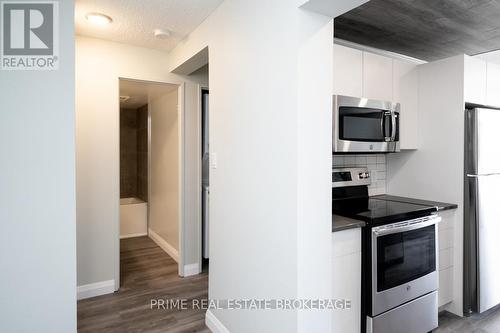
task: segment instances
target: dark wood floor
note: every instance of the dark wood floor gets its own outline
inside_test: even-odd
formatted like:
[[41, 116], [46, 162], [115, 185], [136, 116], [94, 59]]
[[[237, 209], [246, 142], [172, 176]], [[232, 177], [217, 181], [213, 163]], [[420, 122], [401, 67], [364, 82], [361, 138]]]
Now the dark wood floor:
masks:
[[500, 333], [500, 307], [497, 307], [489, 311], [480, 315], [475, 315], [462, 318], [446, 312], [441, 313], [439, 317], [439, 328], [433, 332], [436, 333]]
[[179, 278], [177, 271], [177, 263], [152, 241], [146, 236], [121, 240], [121, 287], [119, 291], [111, 294], [78, 301], [78, 333], [96, 332], [111, 333], [117, 332], [124, 333], [140, 332], [145, 333], [167, 332], [176, 333], [199, 332], [210, 333], [204, 323], [206, 311], [193, 309], [185, 310], [178, 310], [150, 309], [151, 299], [206, 299], [208, 295], [208, 274], [206, 270], [201, 275], [185, 278]]
[[[211, 333], [204, 324], [205, 310], [164, 310], [150, 309], [151, 299], [206, 299], [208, 287], [208, 270], [197, 276], [185, 278], [180, 278], [177, 273], [177, 263], [152, 241], [147, 236], [121, 240], [121, 289], [116, 293], [78, 301], [78, 333], [136, 333], [157, 333], [161, 332], [182, 333], [192, 332]], [[433, 333], [500, 333], [500, 306], [481, 315], [476, 315], [466, 318], [461, 318], [446, 312], [440, 314], [439, 321], [439, 328]]]

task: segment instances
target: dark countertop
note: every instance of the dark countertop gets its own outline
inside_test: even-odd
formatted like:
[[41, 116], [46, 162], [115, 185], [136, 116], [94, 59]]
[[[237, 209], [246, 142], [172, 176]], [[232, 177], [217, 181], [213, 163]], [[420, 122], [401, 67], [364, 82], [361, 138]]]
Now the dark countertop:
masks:
[[394, 201], [413, 204], [436, 207], [437, 211], [442, 211], [454, 209], [458, 208], [458, 204], [453, 204], [433, 201], [423, 200], [411, 198], [396, 196], [390, 195], [384, 194], [386, 195], [377, 195], [371, 197], [377, 199]]
[[345, 230], [350, 229], [363, 227], [365, 226], [365, 222], [360, 220], [357, 220], [337, 215], [333, 214], [332, 217], [332, 232], [336, 232]]
[[[350, 229], [364, 227], [368, 224], [374, 226], [378, 224], [388, 223], [392, 219], [408, 219], [420, 217], [431, 213], [454, 209], [458, 208], [458, 205], [454, 204], [425, 200], [389, 195], [376, 195], [369, 198], [350, 200], [342, 202], [341, 210], [334, 209], [334, 213], [332, 216], [332, 232], [335, 232]], [[377, 214], [381, 216], [372, 216]]]

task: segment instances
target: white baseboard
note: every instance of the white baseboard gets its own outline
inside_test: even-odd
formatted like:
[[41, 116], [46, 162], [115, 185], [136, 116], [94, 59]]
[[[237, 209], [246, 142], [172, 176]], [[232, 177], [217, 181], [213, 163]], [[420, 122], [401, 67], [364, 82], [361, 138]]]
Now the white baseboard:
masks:
[[148, 236], [148, 235], [147, 231], [146, 233], [138, 233], [122, 235], [121, 234], [120, 239], [124, 239], [136, 237]]
[[112, 293], [115, 291], [115, 280], [106, 280], [108, 281], [103, 281], [86, 285], [82, 285], [77, 287], [77, 299], [79, 300]]
[[186, 277], [190, 276], [197, 275], [201, 272], [200, 265], [197, 263], [193, 264], [185, 265], [184, 268], [183, 276]]
[[160, 247], [171, 257], [178, 263], [179, 261], [179, 252], [165, 240], [151, 229], [149, 227], [149, 237]]
[[217, 318], [210, 310], [206, 311], [205, 319], [205, 323], [210, 330], [211, 332], [216, 333], [230, 333], [230, 332]]

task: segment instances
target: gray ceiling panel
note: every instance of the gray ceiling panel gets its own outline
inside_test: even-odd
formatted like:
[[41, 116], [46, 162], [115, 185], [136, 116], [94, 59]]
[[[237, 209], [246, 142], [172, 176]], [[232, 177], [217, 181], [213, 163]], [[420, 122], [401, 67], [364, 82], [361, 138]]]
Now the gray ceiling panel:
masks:
[[473, 55], [500, 49], [500, 0], [371, 0], [363, 5], [340, 16], [335, 19], [335, 37], [352, 42], [401, 54], [428, 61], [437, 60], [462, 53]]

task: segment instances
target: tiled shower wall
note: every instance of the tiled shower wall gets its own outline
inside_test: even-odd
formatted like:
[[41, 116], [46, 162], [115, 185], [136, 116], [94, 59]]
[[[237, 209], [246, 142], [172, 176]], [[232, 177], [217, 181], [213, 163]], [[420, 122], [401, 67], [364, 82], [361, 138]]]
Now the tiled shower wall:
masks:
[[147, 186], [148, 146], [148, 130], [147, 126], [148, 112], [147, 105], [137, 109], [120, 109], [120, 198], [137, 197], [147, 202]]
[[123, 198], [136, 197], [137, 187], [137, 111], [134, 109], [120, 109], [120, 197]]
[[137, 196], [144, 201], [148, 203], [148, 105], [145, 105], [137, 110]]
[[366, 155], [333, 155], [333, 167], [367, 167], [371, 175], [371, 184], [368, 188], [370, 195], [386, 194], [386, 154], [368, 154]]

